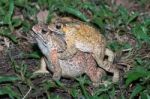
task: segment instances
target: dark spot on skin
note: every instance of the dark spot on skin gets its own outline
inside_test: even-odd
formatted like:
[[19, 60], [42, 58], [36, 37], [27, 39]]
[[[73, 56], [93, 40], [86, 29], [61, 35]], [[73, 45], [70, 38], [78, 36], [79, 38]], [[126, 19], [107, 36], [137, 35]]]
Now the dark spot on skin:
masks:
[[56, 25], [56, 29], [61, 29], [61, 24], [59, 23], [57, 24]]
[[42, 28], [42, 33], [45, 34], [47, 33], [47, 31], [43, 29]]

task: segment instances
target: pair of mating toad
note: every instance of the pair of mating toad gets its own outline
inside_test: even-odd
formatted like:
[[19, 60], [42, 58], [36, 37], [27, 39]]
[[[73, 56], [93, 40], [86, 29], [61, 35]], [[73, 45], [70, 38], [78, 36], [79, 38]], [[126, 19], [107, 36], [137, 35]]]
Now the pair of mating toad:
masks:
[[[33, 26], [32, 30], [34, 31], [34, 36], [36, 40], [38, 45], [44, 56], [41, 60], [41, 68], [34, 73], [48, 73], [50, 72], [46, 69], [46, 65], [47, 66], [49, 70], [53, 72], [53, 79], [58, 80], [59, 80], [61, 76], [66, 77], [75, 77], [84, 73], [87, 74], [95, 86], [99, 85], [101, 81], [102, 74], [106, 72], [105, 71], [113, 73], [113, 82], [117, 82], [119, 79], [119, 72], [118, 70], [113, 63], [114, 58], [114, 54], [110, 49], [106, 48], [106, 41], [103, 35], [99, 33], [99, 31], [92, 27], [80, 21], [71, 18], [65, 17], [61, 17], [63, 18], [54, 19], [48, 27], [46, 33], [43, 31], [44, 29], [42, 25], [37, 25]], [[104, 59], [104, 56], [108, 56], [108, 59]], [[97, 67], [97, 63], [98, 65], [100, 67]]]

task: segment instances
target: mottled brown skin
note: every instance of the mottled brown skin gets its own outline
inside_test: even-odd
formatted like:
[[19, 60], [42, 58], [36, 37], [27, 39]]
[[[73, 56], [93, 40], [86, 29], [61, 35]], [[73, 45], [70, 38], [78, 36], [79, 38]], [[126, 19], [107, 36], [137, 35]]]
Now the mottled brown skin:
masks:
[[[107, 71], [112, 73], [114, 74], [113, 79], [114, 82], [117, 82], [119, 79], [119, 72], [117, 68], [116, 68], [114, 64], [113, 66], [114, 54], [110, 49], [106, 48], [106, 42], [105, 38], [101, 33], [100, 35], [99, 31], [94, 28], [93, 27], [83, 23], [84, 22], [82, 22], [75, 20], [75, 22], [72, 22], [71, 17], [70, 19], [65, 17], [58, 19], [52, 21], [55, 23], [51, 23], [48, 28], [56, 34], [61, 34], [63, 35], [65, 40], [67, 44], [67, 48], [63, 53], [59, 53], [58, 55], [59, 59], [66, 59], [70, 58], [79, 50], [83, 52], [86, 52], [91, 53], [94, 58], [100, 67]], [[108, 56], [108, 60], [104, 60], [104, 56], [106, 55]]]
[[[63, 60], [59, 59], [59, 61], [62, 72], [61, 76], [65, 77], [69, 77], [73, 78], [78, 76], [84, 74], [84, 73], [88, 75], [88, 76], [91, 80], [92, 81], [94, 86], [98, 86], [101, 82], [101, 79], [102, 77], [105, 73], [106, 72], [102, 69], [97, 67], [97, 65], [91, 54], [84, 53], [80, 51], [78, 51], [72, 58], [65, 60]], [[52, 51], [53, 53], [51, 54], [54, 54], [50, 56], [53, 57], [51, 61], [53, 62], [54, 61], [59, 58], [57, 56], [57, 51]], [[54, 72], [53, 70], [53, 66], [49, 69], [53, 72]]]
[[[53, 57], [49, 57], [52, 55], [53, 51], [57, 51], [59, 52], [64, 51], [64, 50], [66, 46], [65, 42], [62, 41], [64, 40], [62, 40], [57, 36], [49, 32], [45, 33], [46, 34], [42, 33], [43, 26], [38, 24], [34, 26], [33, 25], [32, 31], [33, 29], [34, 33], [33, 35], [36, 40], [39, 47], [45, 57], [41, 60], [41, 65], [45, 64], [44, 63], [42, 60], [44, 59], [46, 62], [48, 66], [48, 67], [52, 67], [50, 66], [53, 65], [53, 71], [54, 71], [53, 75], [53, 79], [56, 80], [60, 79], [61, 71], [60, 65], [58, 59], [53, 60]], [[33, 73], [48, 73], [50, 72], [46, 70], [44, 66], [41, 66], [41, 69], [40, 69]], [[57, 45], [60, 44], [59, 46]]]
[[[44, 59], [43, 57], [41, 60], [41, 66], [39, 70], [34, 73], [48, 73], [48, 70], [46, 69], [46, 65], [48, 65], [49, 70], [53, 72], [53, 79], [58, 80], [59, 80], [61, 76], [66, 77], [75, 77], [84, 74], [84, 73], [87, 74], [93, 83], [94, 86], [98, 86], [101, 82], [101, 78], [102, 76], [105, 72], [104, 70], [98, 67], [97, 66], [97, 65], [91, 54], [80, 52], [82, 51], [77, 51], [77, 53], [75, 53], [73, 57], [65, 60], [58, 59], [58, 49], [62, 51], [61, 47], [63, 42], [59, 41], [59, 42], [57, 41], [62, 39], [58, 39], [52, 42], [51, 42], [53, 38], [51, 38], [51, 34], [50, 33], [42, 34], [40, 33], [42, 32], [36, 31], [41, 28], [37, 25], [33, 27], [33, 31], [37, 33], [36, 39], [39, 46], [39, 47], [45, 56], [46, 58]], [[49, 66], [47, 61], [50, 61], [51, 65], [52, 66]], [[59, 73], [56, 73], [54, 72], [58, 72], [59, 70]], [[59, 69], [58, 70], [58, 71], [55, 70]], [[46, 49], [47, 51], [44, 50]], [[61, 70], [61, 74], [60, 72]], [[37, 28], [39, 29], [36, 29]], [[45, 36], [46, 35], [48, 36]], [[41, 36], [43, 37], [40, 37]], [[46, 43], [43, 43], [44, 42]]]

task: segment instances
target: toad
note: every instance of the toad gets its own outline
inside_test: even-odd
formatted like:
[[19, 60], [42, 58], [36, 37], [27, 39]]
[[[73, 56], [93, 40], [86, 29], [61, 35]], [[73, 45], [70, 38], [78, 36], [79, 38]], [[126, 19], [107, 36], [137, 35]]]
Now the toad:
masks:
[[41, 64], [40, 69], [35, 72], [36, 73], [49, 73], [49, 71], [47, 70], [47, 66], [48, 68], [53, 74], [53, 79], [55, 80], [59, 80], [61, 76], [64, 77], [75, 77], [81, 75], [85, 73], [90, 78], [93, 83], [94, 86], [98, 86], [101, 82], [101, 78], [102, 76], [105, 72], [104, 70], [98, 67], [94, 59], [90, 53], [85, 53], [81, 51], [77, 51], [77, 53], [72, 57], [65, 60], [59, 59], [58, 57], [58, 53], [60, 53], [65, 50], [66, 46], [66, 43], [57, 35], [52, 32], [52, 33], [50, 32], [42, 33], [42, 27], [39, 25], [34, 25], [32, 29], [34, 32], [34, 36], [36, 40], [38, 45], [44, 56], [41, 60]]
[[[110, 49], [106, 48], [106, 40], [105, 38], [98, 30], [91, 26], [86, 24], [83, 22], [73, 19], [69, 17], [63, 17], [59, 18], [53, 19], [51, 23], [48, 27], [50, 30], [56, 34], [62, 35], [66, 43], [67, 48], [64, 52], [60, 53], [58, 53], [58, 58], [63, 60], [68, 59], [75, 55], [77, 52], [79, 50], [83, 52], [87, 52], [92, 54], [93, 57], [96, 61], [99, 67], [100, 67], [106, 71], [109, 72], [113, 73], [113, 82], [117, 82], [119, 79], [119, 70], [114, 66], [117, 66], [113, 64], [114, 56], [115, 56], [113, 52]], [[105, 56], [108, 56], [108, 60], [104, 59]]]

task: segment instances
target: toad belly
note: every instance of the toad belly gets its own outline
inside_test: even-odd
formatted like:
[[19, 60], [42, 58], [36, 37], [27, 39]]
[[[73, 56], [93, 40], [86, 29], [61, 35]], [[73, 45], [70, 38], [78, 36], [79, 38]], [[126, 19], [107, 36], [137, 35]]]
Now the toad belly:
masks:
[[73, 58], [66, 60], [59, 60], [61, 69], [62, 69], [62, 76], [67, 77], [75, 77], [83, 74], [84, 72], [85, 74], [86, 63], [86, 59], [84, 55], [84, 53], [78, 52]]

